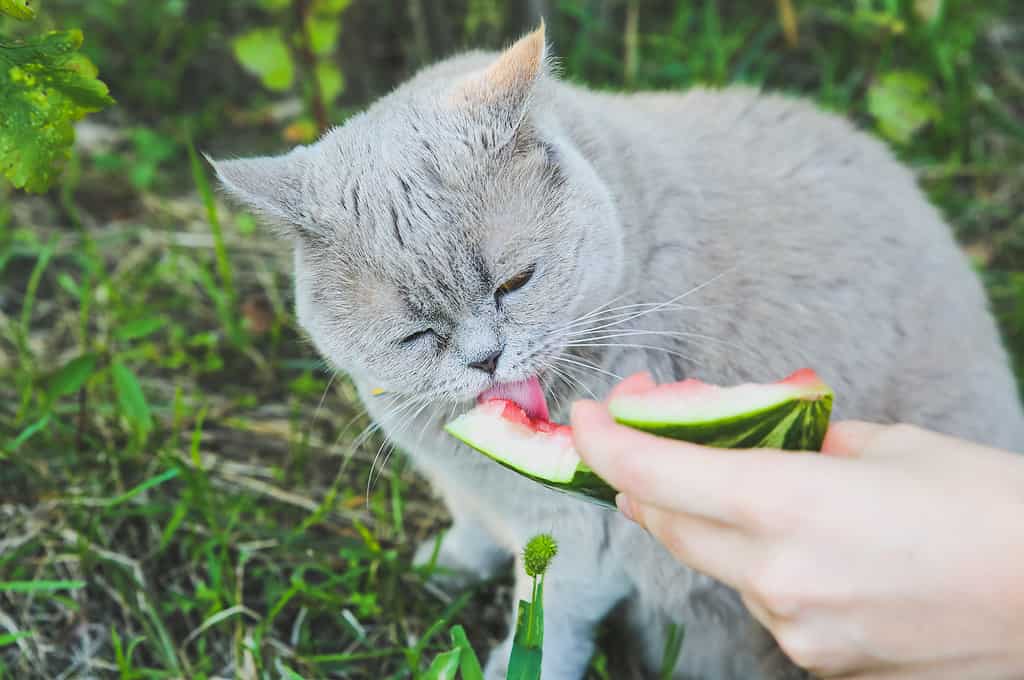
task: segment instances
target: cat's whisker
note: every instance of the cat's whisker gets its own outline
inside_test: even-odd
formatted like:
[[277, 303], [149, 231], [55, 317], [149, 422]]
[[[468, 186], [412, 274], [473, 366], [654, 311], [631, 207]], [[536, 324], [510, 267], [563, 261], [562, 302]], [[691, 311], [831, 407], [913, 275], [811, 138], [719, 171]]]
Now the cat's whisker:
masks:
[[592, 399], [596, 400], [598, 399], [594, 392], [585, 382], [569, 373], [567, 373], [565, 368], [561, 368], [552, 364], [549, 368], [558, 375], [560, 376], [570, 389], [573, 389], [573, 384], [577, 385], [583, 389]]
[[700, 291], [734, 270], [737, 267], [733, 266], [719, 273], [700, 284], [662, 303], [659, 303], [654, 306], [628, 316], [624, 319], [597, 326], [592, 330], [597, 330], [603, 328], [616, 326], [636, 318], [640, 318], [666, 308], [683, 299]]
[[346, 466], [358, 451], [361, 446], [375, 433], [382, 428], [381, 422], [386, 419], [392, 418], [396, 416], [406, 409], [415, 404], [416, 400], [412, 398], [408, 398], [403, 395], [394, 395], [390, 403], [385, 405], [386, 413], [384, 417], [377, 421], [370, 423], [355, 439], [351, 444], [343, 458], [343, 467]]
[[590, 311], [576, 318], [575, 320], [582, 320], [590, 317], [603, 311], [607, 311], [607, 307], [624, 298], [633, 293], [633, 290], [627, 290], [599, 305]]
[[696, 360], [690, 356], [671, 349], [655, 345], [627, 343], [580, 343], [572, 346], [579, 347], [595, 347], [610, 348], [639, 349], [657, 351], [678, 357], [691, 362], [698, 366], [702, 365]]
[[581, 360], [573, 359], [563, 356], [552, 357], [552, 360], [574, 365], [608, 376], [616, 380], [622, 380], [622, 377], [612, 372], [608, 371], [593, 364], [585, 362]]
[[326, 385], [314, 411], [308, 423], [311, 425], [315, 422], [324, 404], [331, 387], [338, 374], [336, 371], [331, 371], [329, 379]]
[[567, 346], [578, 346], [578, 342], [602, 341], [625, 337], [631, 337], [647, 335], [699, 340], [720, 344], [742, 352], [750, 352], [749, 348], [723, 339], [703, 334], [686, 331], [674, 331], [639, 329], [627, 329], [613, 333], [601, 333], [595, 336], [589, 336], [582, 334], [567, 343]]
[[[367, 482], [366, 499], [368, 505], [375, 480], [380, 478], [383, 474], [384, 469], [395, 448], [394, 441], [412, 425], [418, 416], [432, 404], [429, 400], [414, 399], [414, 403], [418, 406], [411, 416], [407, 417], [397, 430], [387, 435], [378, 450], [371, 464]], [[380, 458], [384, 454], [383, 460], [378, 468], [377, 463]], [[375, 468], [378, 473], [375, 478]]]
[[551, 332], [557, 332], [589, 324], [596, 324], [635, 314], [637, 309], [658, 307], [667, 311], [701, 311], [721, 306], [734, 306], [732, 305], [690, 305], [670, 304], [664, 302], [654, 302], [634, 303], [607, 310], [595, 317], [577, 319], [555, 329]]

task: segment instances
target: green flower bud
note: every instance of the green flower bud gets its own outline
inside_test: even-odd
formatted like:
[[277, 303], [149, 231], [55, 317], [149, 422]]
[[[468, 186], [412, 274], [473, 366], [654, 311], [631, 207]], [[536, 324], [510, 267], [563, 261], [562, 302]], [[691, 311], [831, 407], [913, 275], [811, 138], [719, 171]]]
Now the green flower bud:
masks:
[[539, 534], [531, 539], [527, 544], [524, 550], [524, 564], [527, 575], [534, 578], [544, 573], [557, 553], [557, 544], [554, 538], [548, 534]]

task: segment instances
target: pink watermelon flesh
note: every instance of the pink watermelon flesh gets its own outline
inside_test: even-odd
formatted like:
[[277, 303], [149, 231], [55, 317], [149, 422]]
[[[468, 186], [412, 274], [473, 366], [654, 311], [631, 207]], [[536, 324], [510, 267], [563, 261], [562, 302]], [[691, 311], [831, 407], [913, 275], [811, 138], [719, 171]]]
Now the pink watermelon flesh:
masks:
[[692, 379], [656, 386], [644, 391], [616, 397], [609, 403], [609, 410], [616, 419], [627, 424], [641, 423], [682, 424], [707, 424], [755, 413], [792, 400], [815, 401], [832, 395], [831, 390], [812, 369], [806, 368], [795, 372], [783, 380], [773, 383], [747, 383], [729, 387], [723, 387]]

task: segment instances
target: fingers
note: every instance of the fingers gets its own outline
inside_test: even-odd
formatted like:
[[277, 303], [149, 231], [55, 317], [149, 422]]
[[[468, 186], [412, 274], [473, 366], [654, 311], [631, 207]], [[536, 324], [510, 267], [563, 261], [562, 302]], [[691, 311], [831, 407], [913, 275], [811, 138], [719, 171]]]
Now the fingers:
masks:
[[606, 403], [614, 398], [646, 391], [657, 385], [649, 373], [645, 372], [639, 372], [628, 377], [617, 385], [609, 394], [606, 400]]
[[755, 563], [758, 546], [756, 539], [733, 527], [700, 517], [664, 510], [657, 507], [634, 502], [621, 493], [616, 500], [623, 513], [645, 528], [667, 548], [677, 560], [698, 571], [736, 588], [740, 587], [746, 577], [746, 568]]
[[616, 424], [603, 406], [595, 402], [581, 401], [574, 405], [572, 415], [573, 435], [577, 449], [585, 462], [614, 487], [635, 501], [730, 523], [746, 521], [757, 513], [758, 497], [772, 498], [789, 493], [794, 465], [803, 465], [802, 456], [768, 450], [719, 450], [655, 436]]
[[885, 430], [886, 426], [860, 421], [848, 420], [831, 424], [827, 432], [822, 447], [822, 453], [840, 456], [860, 456], [865, 452], [872, 441]]

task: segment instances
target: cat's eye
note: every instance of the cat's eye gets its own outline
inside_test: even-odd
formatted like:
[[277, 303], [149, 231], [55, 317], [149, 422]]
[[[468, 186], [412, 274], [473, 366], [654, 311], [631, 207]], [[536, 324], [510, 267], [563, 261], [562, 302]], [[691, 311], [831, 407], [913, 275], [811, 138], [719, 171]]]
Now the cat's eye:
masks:
[[400, 343], [404, 345], [410, 344], [422, 338], [433, 335], [436, 331], [428, 328], [411, 334], [402, 339]]
[[499, 298], [504, 295], [510, 293], [519, 289], [526, 285], [531, 279], [535, 270], [535, 266], [531, 266], [501, 284], [495, 291], [495, 297]]

